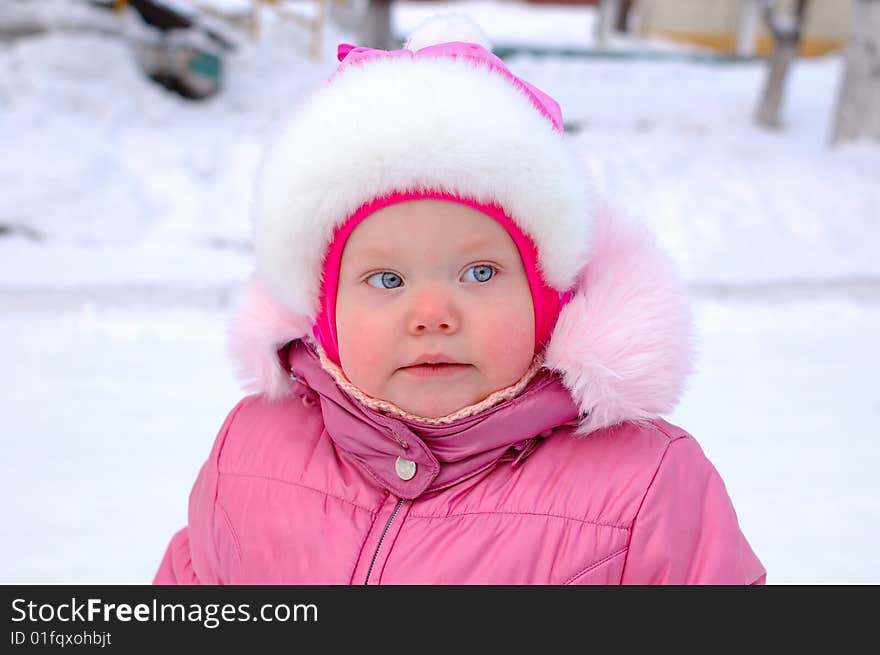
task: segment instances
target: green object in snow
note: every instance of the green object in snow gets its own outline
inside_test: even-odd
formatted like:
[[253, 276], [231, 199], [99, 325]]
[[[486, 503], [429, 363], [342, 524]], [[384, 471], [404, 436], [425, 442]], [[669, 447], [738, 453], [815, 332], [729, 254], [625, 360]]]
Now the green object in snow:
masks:
[[219, 57], [210, 53], [204, 52], [200, 52], [196, 57], [191, 60], [188, 67], [190, 71], [196, 73], [209, 77], [217, 79], [220, 75], [221, 65], [221, 61]]

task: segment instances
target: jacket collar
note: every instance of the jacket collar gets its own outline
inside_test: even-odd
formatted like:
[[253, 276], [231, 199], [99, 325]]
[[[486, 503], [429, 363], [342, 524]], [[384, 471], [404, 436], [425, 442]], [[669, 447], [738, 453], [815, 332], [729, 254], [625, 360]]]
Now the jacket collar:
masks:
[[326, 430], [336, 446], [356, 459], [379, 484], [401, 498], [413, 499], [424, 493], [442, 489], [495, 465], [512, 448], [529, 453], [538, 439], [550, 436], [555, 428], [577, 425], [578, 408], [556, 373], [543, 369], [529, 382], [521, 394], [474, 415], [441, 425], [434, 425], [384, 413], [366, 406], [341, 389], [329, 373], [322, 368], [318, 355], [300, 339], [290, 344], [287, 359], [291, 375], [305, 383], [319, 395]]

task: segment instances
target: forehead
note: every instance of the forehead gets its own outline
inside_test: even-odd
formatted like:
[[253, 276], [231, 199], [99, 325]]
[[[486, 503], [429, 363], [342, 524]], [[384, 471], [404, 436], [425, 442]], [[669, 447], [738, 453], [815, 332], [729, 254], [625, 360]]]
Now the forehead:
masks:
[[489, 249], [517, 252], [516, 246], [504, 227], [492, 218], [472, 207], [455, 202], [431, 199], [423, 199], [389, 205], [373, 213], [357, 226], [347, 240], [343, 256], [378, 256], [394, 254], [402, 250], [427, 249], [433, 252], [440, 250], [460, 252]]

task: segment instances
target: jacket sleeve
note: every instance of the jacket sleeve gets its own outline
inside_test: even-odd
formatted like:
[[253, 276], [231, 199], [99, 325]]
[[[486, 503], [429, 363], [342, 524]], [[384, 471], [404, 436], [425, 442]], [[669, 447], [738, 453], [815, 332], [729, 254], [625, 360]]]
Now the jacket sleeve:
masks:
[[222, 519], [218, 523], [216, 515], [220, 454], [236, 414], [245, 402], [246, 398], [230, 412], [219, 432], [210, 455], [201, 468], [189, 497], [188, 525], [174, 534], [166, 550], [153, 581], [157, 585], [225, 584], [229, 574], [224, 571], [218, 556], [217, 540], [227, 531]]
[[766, 571], [754, 553], [740, 529], [736, 514], [721, 477], [693, 438], [686, 436], [670, 442], [639, 509], [631, 529], [629, 546], [621, 580], [622, 584], [730, 584], [737, 585], [766, 583]]
[[174, 534], [162, 560], [153, 581], [153, 585], [199, 585], [200, 581], [193, 570], [189, 542], [188, 529], [184, 527]]

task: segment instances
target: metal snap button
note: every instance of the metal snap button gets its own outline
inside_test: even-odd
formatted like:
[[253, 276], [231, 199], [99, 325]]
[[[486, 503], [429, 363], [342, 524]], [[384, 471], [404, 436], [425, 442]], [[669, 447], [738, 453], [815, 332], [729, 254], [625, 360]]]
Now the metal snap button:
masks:
[[399, 478], [405, 481], [412, 479], [416, 473], [416, 462], [401, 457], [397, 457], [395, 464], [395, 470]]

